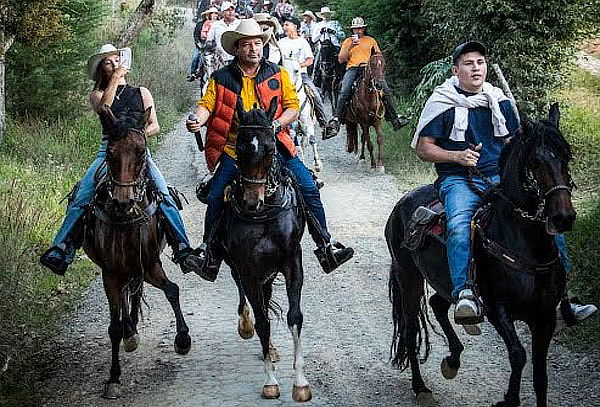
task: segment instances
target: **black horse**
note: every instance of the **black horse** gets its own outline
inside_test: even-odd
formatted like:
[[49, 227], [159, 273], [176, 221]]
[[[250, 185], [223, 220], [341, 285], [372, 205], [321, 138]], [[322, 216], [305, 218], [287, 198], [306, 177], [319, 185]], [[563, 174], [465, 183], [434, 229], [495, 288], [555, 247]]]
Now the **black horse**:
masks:
[[337, 102], [341, 83], [344, 73], [344, 67], [338, 60], [339, 48], [334, 45], [331, 40], [325, 40], [320, 43], [320, 48], [319, 52], [318, 63], [313, 73], [315, 81], [315, 85], [321, 89], [324, 98], [328, 98], [334, 108]]
[[289, 306], [287, 321], [294, 343], [294, 364], [295, 376], [292, 395], [294, 400], [299, 402], [311, 400], [311, 390], [303, 372], [303, 359], [300, 339], [303, 317], [300, 307], [303, 278], [302, 253], [300, 244], [305, 225], [305, 217], [302, 205], [293, 187], [291, 178], [276, 156], [276, 140], [272, 127], [272, 122], [277, 106], [277, 98], [273, 98], [267, 112], [258, 108], [245, 113], [240, 99], [237, 104], [237, 116], [239, 120], [239, 129], [236, 145], [237, 162], [239, 175], [231, 190], [221, 224], [218, 241], [222, 242], [223, 257], [232, 270], [232, 274], [239, 290], [240, 300], [238, 311], [240, 322], [238, 329], [240, 336], [246, 339], [252, 337], [254, 328], [246, 301], [246, 297], [253, 309], [256, 322], [256, 329], [262, 346], [266, 378], [261, 397], [270, 399], [279, 397], [279, 386], [274, 373], [274, 361], [271, 356], [269, 308], [273, 306], [271, 299], [273, 282], [280, 272], [285, 278]]
[[[522, 128], [503, 150], [500, 161], [501, 184], [484, 199], [485, 204], [475, 216], [474, 258], [477, 272], [476, 279], [488, 318], [507, 345], [511, 369], [509, 386], [503, 400], [495, 406], [516, 406], [520, 404], [520, 387], [522, 370], [526, 362], [526, 353], [515, 331], [514, 320], [527, 322], [532, 334], [533, 382], [538, 406], [547, 406], [547, 353], [556, 323], [555, 309], [565, 290], [565, 271], [559, 260], [553, 234], [571, 231], [576, 215], [571, 202], [571, 180], [569, 172], [570, 147], [559, 130], [559, 107], [555, 104], [551, 107], [549, 119], [532, 123], [524, 120]], [[426, 186], [409, 193], [398, 202], [387, 223], [385, 233], [392, 259], [389, 283], [390, 298], [393, 304], [394, 338], [391, 350], [393, 363], [402, 369], [411, 367], [413, 389], [418, 397], [432, 397], [421, 376], [418, 357], [428, 358], [430, 347], [424, 292], [424, 279], [437, 291], [428, 301], [449, 343], [450, 355], [442, 360], [442, 375], [448, 379], [455, 377], [460, 365], [460, 354], [464, 349], [448, 319], [452, 287], [447, 262], [445, 245], [431, 235], [426, 235], [420, 248], [410, 250], [403, 246], [405, 226], [418, 206], [427, 204], [437, 198], [433, 186]]]

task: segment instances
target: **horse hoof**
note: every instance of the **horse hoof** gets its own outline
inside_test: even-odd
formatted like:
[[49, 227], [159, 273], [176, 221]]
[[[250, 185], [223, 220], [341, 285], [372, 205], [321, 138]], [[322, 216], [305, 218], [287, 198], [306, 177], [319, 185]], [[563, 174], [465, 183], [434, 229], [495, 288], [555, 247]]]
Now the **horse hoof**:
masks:
[[280, 396], [279, 386], [277, 385], [264, 385], [262, 391], [262, 398], [267, 399], [278, 399]]
[[322, 170], [322, 163], [320, 160], [315, 163], [315, 172], [319, 172], [319, 174]]
[[441, 366], [441, 372], [444, 378], [449, 380], [454, 378], [456, 377], [458, 372], [458, 368], [453, 368], [449, 365], [448, 360], [448, 358], [444, 358], [442, 361]]
[[269, 349], [269, 357], [272, 363], [276, 363], [280, 361], [280, 354], [276, 347], [274, 346], [270, 346]]
[[238, 333], [240, 337], [246, 340], [252, 338], [254, 334], [254, 325], [252, 320], [249, 314], [249, 307], [245, 306], [242, 313], [239, 318], [238, 327]]
[[377, 173], [384, 174], [385, 172], [385, 168], [382, 164], [381, 166], [376, 166], [375, 170]]
[[123, 338], [123, 348], [125, 352], [131, 352], [135, 351], [138, 347], [139, 343], [139, 338], [138, 334], [134, 334], [134, 335], [128, 338]]
[[359, 162], [358, 160], [359, 165], [364, 165], [366, 164], [366, 160], [363, 156], [363, 158], [359, 158]]
[[432, 392], [428, 389], [425, 390], [418, 393], [417, 392], [416, 398], [417, 404], [420, 406], [433, 406], [435, 405], [435, 401], [433, 397]]
[[119, 383], [106, 382], [102, 396], [102, 397], [106, 399], [117, 399], [117, 398], [121, 397], [121, 387]]
[[298, 386], [294, 385], [293, 388], [292, 397], [295, 402], [307, 402], [311, 400], [312, 398], [312, 393], [309, 385], [303, 386]]
[[188, 354], [191, 348], [191, 339], [188, 333], [186, 332], [182, 332], [177, 334], [174, 343], [174, 348], [176, 353], [183, 355]]

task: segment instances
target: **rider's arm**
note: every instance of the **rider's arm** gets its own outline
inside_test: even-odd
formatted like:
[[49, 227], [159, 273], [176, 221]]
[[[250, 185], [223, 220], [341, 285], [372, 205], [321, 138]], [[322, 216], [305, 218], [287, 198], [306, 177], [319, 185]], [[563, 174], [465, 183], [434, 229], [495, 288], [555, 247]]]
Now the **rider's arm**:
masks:
[[301, 64], [300, 62], [300, 67], [302, 68], [307, 67], [313, 64], [314, 60], [314, 58], [312, 57], [307, 57]]
[[457, 163], [463, 166], [475, 166], [480, 156], [479, 152], [468, 148], [468, 149], [460, 151], [452, 151], [441, 148], [436, 143], [436, 139], [432, 137], [422, 136], [419, 139], [416, 149], [416, 153], [421, 160], [426, 162], [441, 163]]
[[103, 91], [95, 89], [90, 95], [90, 102], [95, 112], [100, 113], [104, 112], [104, 106], [106, 105], [110, 107], [113, 104], [116, 93], [117, 88], [119, 84], [120, 79], [126, 75], [129, 70], [123, 67], [116, 68], [109, 81], [107, 88]]
[[145, 130], [148, 137], [152, 136], [156, 134], [160, 131], [160, 127], [157, 120], [156, 110], [152, 96], [148, 89], [143, 87], [140, 87], [144, 109], [150, 108], [150, 115], [145, 125]]
[[353, 39], [349, 38], [345, 40], [344, 40], [338, 56], [338, 61], [343, 64], [344, 63], [348, 62], [349, 58], [349, 53], [350, 49], [352, 46], [352, 40]]
[[186, 126], [189, 131], [194, 133], [200, 131], [201, 128], [207, 121], [215, 107], [216, 101], [216, 83], [212, 77], [207, 87], [205, 95], [202, 98], [195, 109], [195, 113], [198, 119], [195, 122], [188, 119], [186, 122]]
[[289, 74], [285, 68], [281, 68], [282, 92], [282, 105], [284, 110], [281, 116], [277, 118], [277, 119], [283, 127], [287, 126], [297, 119], [300, 107], [298, 97], [293, 84], [289, 76]]

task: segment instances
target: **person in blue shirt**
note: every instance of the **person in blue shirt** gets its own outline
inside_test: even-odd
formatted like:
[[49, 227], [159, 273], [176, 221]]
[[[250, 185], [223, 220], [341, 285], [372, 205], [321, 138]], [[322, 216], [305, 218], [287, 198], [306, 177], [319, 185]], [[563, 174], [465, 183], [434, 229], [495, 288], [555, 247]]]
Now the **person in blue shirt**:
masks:
[[[468, 184], [468, 167], [475, 167], [493, 183], [499, 183], [499, 156], [506, 142], [519, 129], [519, 121], [511, 102], [499, 88], [494, 87], [486, 81], [487, 74], [486, 47], [476, 40], [459, 45], [453, 52], [453, 76], [435, 90], [423, 110], [412, 144], [421, 160], [434, 163], [438, 176], [435, 185], [446, 210], [448, 232], [447, 237], [448, 260], [453, 286], [453, 295], [456, 300], [454, 315], [456, 323], [480, 316], [482, 312], [470, 287], [466, 286], [468, 265], [470, 260], [470, 220], [481, 203], [481, 199]], [[598, 309], [593, 305], [583, 305], [571, 304], [575, 319], [579, 322], [595, 313]], [[565, 269], [569, 268], [564, 235], [558, 235], [556, 241]], [[474, 176], [473, 181], [480, 190], [485, 190], [488, 186], [482, 178]]]

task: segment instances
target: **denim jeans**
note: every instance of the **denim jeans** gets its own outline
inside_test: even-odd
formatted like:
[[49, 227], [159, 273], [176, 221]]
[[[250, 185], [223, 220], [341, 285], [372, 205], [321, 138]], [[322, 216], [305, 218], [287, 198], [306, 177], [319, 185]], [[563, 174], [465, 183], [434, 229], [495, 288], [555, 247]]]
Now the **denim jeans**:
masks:
[[195, 74], [201, 65], [202, 61], [202, 55], [199, 51], [197, 47], [194, 47], [194, 50], [190, 66], [190, 75]]
[[[220, 158], [218, 168], [213, 176], [211, 189], [208, 195], [208, 206], [205, 217], [204, 234], [203, 240], [206, 242], [209, 238], [210, 232], [220, 217], [223, 209], [224, 188], [237, 176], [238, 170], [234, 159], [223, 153]], [[303, 162], [297, 157], [289, 158], [283, 155], [278, 155], [283, 163], [290, 171], [293, 175], [298, 185], [304, 200], [309, 209], [319, 223], [326, 235], [325, 240], [329, 240], [324, 209], [321, 201], [320, 194], [312, 175]], [[317, 237], [313, 237], [317, 244], [319, 244]]]
[[318, 122], [321, 126], [325, 126], [327, 123], [323, 99], [321, 94], [319, 90], [315, 85], [313, 81], [307, 73], [302, 73], [301, 75], [303, 84], [309, 87], [314, 95], [315, 109], [315, 114]]
[[[460, 291], [466, 287], [468, 267], [471, 255], [470, 238], [470, 222], [475, 212], [481, 204], [481, 198], [472, 191], [464, 176], [448, 176], [439, 183], [439, 195], [445, 207], [447, 222], [447, 254], [451, 277], [453, 284], [453, 297], [457, 298]], [[568, 274], [570, 266], [564, 235], [556, 235], [555, 240], [561, 262]], [[487, 186], [482, 179], [477, 177], [472, 180], [480, 190], [485, 191]], [[489, 178], [494, 183], [499, 183], [499, 175]]]
[[[341, 117], [344, 112], [346, 106], [352, 97], [352, 89], [354, 84], [363, 73], [365, 68], [363, 67], [352, 67], [347, 69], [343, 77], [337, 105], [335, 109], [335, 117]], [[389, 121], [395, 120], [397, 115], [393, 104], [392, 91], [385, 79], [382, 84], [382, 88], [384, 96], [383, 100], [385, 107], [385, 118]]]
[[[73, 200], [68, 207], [62, 224], [53, 242], [53, 247], [57, 247], [66, 252], [66, 261], [71, 264], [77, 249], [72, 242], [71, 235], [77, 223], [84, 214], [86, 205], [90, 204], [94, 195], [97, 182], [106, 172], [106, 167], [101, 166], [105, 162], [107, 141], [103, 141], [100, 146], [96, 157], [81, 180]], [[181, 216], [173, 199], [169, 193], [165, 179], [154, 163], [148, 150], [147, 161], [148, 175], [154, 182], [163, 199], [159, 207], [168, 222], [172, 236], [178, 246], [174, 247], [174, 251], [179, 251], [190, 246]]]

